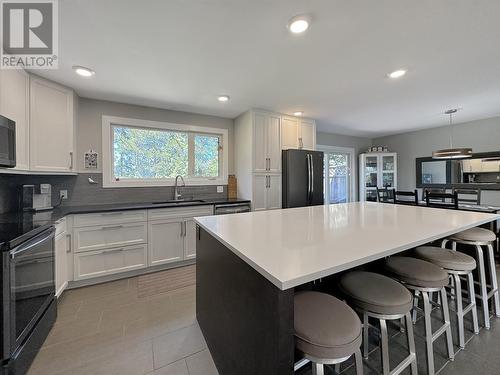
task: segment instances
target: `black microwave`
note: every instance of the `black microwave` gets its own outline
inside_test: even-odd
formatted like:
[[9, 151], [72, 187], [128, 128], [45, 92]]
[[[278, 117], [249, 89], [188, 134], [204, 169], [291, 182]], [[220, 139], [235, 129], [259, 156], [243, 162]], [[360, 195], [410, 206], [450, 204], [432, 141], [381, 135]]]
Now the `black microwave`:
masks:
[[1, 115], [0, 116], [0, 167], [5, 167], [10, 168], [16, 166], [16, 145], [15, 126], [15, 122]]

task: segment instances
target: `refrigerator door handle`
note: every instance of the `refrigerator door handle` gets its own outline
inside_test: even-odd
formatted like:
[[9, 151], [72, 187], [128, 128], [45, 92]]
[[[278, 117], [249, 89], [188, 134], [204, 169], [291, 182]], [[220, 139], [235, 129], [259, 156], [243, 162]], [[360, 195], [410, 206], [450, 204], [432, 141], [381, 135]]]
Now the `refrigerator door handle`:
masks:
[[307, 200], [309, 203], [311, 199], [311, 165], [310, 154], [308, 154], [306, 155], [307, 159], [307, 166], [308, 170], [307, 175], [308, 181]]
[[314, 189], [314, 163], [313, 156], [314, 155], [310, 154], [310, 162], [311, 180], [311, 194], [310, 201], [311, 205], [313, 203]]

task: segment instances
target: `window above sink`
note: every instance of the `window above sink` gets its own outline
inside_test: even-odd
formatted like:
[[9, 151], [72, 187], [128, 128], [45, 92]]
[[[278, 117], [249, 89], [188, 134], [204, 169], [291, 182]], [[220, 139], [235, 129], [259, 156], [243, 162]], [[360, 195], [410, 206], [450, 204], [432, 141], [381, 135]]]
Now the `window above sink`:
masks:
[[103, 154], [103, 187], [112, 187], [174, 186], [176, 176], [180, 175], [184, 177], [186, 185], [216, 185], [227, 184], [228, 143], [228, 130], [208, 127], [203, 127], [107, 116], [103, 116], [102, 128]]

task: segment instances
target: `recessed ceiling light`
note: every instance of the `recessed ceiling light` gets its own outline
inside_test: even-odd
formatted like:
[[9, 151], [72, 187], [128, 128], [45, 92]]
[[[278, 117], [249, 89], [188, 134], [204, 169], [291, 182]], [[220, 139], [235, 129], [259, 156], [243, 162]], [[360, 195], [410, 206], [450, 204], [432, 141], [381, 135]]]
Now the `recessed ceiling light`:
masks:
[[396, 79], [401, 77], [405, 75], [407, 72], [408, 71], [404, 69], [400, 69], [395, 71], [394, 71], [388, 74], [388, 77], [392, 79]]
[[300, 16], [296, 16], [294, 17], [289, 21], [287, 26], [291, 33], [298, 34], [305, 32], [308, 29], [310, 25], [310, 21], [309, 17], [302, 15]]
[[88, 68], [81, 66], [73, 66], [74, 71], [79, 75], [86, 78], [91, 77], [95, 75], [95, 72], [92, 70]]
[[302, 116], [304, 112], [302, 111], [297, 111], [293, 113], [295, 117], [296, 116]]
[[222, 95], [218, 96], [218, 101], [221, 102], [225, 102], [229, 101], [230, 97], [227, 95]]

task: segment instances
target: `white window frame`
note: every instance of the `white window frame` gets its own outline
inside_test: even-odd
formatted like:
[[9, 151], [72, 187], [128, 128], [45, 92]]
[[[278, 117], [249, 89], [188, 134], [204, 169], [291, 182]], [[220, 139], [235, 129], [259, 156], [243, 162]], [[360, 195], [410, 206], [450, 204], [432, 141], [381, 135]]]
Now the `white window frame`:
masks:
[[217, 135], [221, 137], [222, 151], [222, 160], [220, 160], [220, 176], [212, 178], [202, 177], [183, 176], [187, 186], [212, 185], [227, 185], [228, 171], [228, 130], [221, 128], [204, 127], [192, 125], [178, 124], [138, 119], [117, 117], [113, 116], [102, 116], [102, 152], [103, 174], [103, 188], [130, 187], [175, 186], [175, 178], [153, 179], [124, 179], [114, 180], [113, 164], [112, 127], [113, 125], [120, 126], [120, 125], [138, 128], [145, 128], [161, 130], [167, 130]]
[[[345, 147], [326, 145], [319, 145], [315, 146], [317, 151], [322, 151], [326, 153], [336, 153], [334, 152], [343, 153], [348, 153], [351, 160], [350, 182], [349, 180], [350, 187], [349, 202], [353, 202], [358, 200], [357, 193], [357, 161], [355, 157], [355, 149], [350, 147]], [[325, 204], [327, 204], [327, 197], [325, 191]]]

